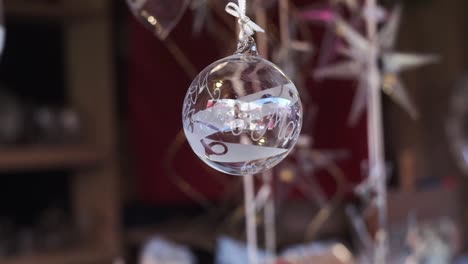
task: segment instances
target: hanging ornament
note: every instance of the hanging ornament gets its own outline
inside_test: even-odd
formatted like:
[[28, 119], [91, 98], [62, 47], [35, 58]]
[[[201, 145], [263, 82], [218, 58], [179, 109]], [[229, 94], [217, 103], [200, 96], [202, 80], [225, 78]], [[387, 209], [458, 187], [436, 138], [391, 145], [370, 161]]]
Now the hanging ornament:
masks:
[[126, 0], [129, 8], [136, 18], [146, 27], [162, 40], [164, 40], [181, 19], [189, 3], [189, 0]]
[[240, 29], [238, 49], [235, 54], [213, 63], [203, 70], [195, 79], [189, 88], [183, 106], [183, 126], [185, 134], [190, 145], [197, 156], [211, 167], [225, 173], [235, 175], [249, 175], [263, 172], [273, 167], [283, 160], [292, 149], [297, 141], [302, 127], [302, 106], [297, 89], [290, 79], [274, 64], [258, 56], [255, 42], [252, 36], [255, 32], [263, 32], [263, 30], [245, 15], [245, 1], [239, 1], [239, 6], [230, 2], [226, 7], [226, 12], [238, 18]]
[[361, 14], [358, 8], [359, 6], [356, 0], [331, 0], [328, 4], [311, 6], [300, 11], [300, 15], [304, 21], [312, 23], [319, 23], [324, 24], [325, 29], [320, 46], [320, 51], [317, 58], [317, 67], [321, 68], [333, 61], [339, 56], [338, 51], [340, 46], [343, 45], [342, 40], [337, 37], [335, 27], [336, 22], [344, 12], [345, 14], [349, 13], [349, 23], [357, 28], [361, 21]]
[[[400, 105], [414, 118], [418, 118], [418, 112], [411, 101], [399, 76], [400, 72], [438, 61], [437, 56], [400, 53], [394, 51], [394, 47], [396, 42], [396, 37], [401, 18], [401, 7], [398, 6], [391, 15], [388, 21], [384, 26], [379, 33], [379, 46], [378, 62], [380, 78], [381, 82], [380, 85], [383, 91], [389, 95], [394, 101]], [[336, 23], [337, 33], [349, 44], [349, 48], [344, 48], [339, 51], [350, 59], [333, 65], [320, 68], [315, 72], [315, 77], [319, 79], [325, 78], [344, 79], [357, 79], [359, 83], [357, 93], [353, 102], [349, 123], [353, 126], [358, 120], [366, 106], [367, 94], [370, 87], [367, 81], [368, 53], [372, 46], [369, 40], [364, 37], [349, 25], [342, 20], [338, 19]], [[378, 15], [368, 17], [378, 20]]]

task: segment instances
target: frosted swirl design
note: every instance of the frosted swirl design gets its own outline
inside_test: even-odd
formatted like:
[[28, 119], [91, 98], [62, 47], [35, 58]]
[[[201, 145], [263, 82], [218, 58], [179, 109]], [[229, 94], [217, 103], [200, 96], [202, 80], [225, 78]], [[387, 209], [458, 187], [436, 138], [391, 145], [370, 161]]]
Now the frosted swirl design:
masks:
[[294, 146], [299, 136], [302, 124], [302, 108], [297, 89], [290, 79], [281, 72], [275, 65], [260, 57], [242, 54], [237, 54], [218, 61], [210, 65], [199, 74], [188, 89], [183, 106], [183, 127], [189, 143], [196, 155], [210, 166], [222, 172], [234, 175], [243, 175], [260, 173], [271, 168], [284, 159]]

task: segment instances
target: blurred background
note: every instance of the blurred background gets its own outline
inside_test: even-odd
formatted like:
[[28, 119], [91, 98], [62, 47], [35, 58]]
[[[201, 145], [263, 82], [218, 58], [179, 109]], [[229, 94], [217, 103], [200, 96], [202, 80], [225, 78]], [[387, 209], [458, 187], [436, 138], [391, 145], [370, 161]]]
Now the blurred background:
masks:
[[[235, 20], [224, 12], [225, 0], [164, 1], [178, 10], [164, 32], [154, 33], [137, 20], [124, 0], [3, 0], [4, 47], [0, 63], [0, 264], [177, 263], [243, 263], [245, 233], [241, 179], [215, 172], [195, 157], [181, 131], [181, 109], [185, 94], [196, 74], [209, 64], [234, 52], [237, 37]], [[419, 119], [414, 119], [387, 96], [383, 96], [383, 113], [389, 196], [390, 255], [397, 257], [396, 263], [463, 263], [463, 254], [468, 247], [468, 213], [466, 205], [468, 182], [468, 83], [467, 79], [468, 3], [464, 0], [402, 0], [403, 12], [395, 50], [421, 54], [435, 54], [440, 58], [437, 63], [401, 73], [406, 90], [419, 112]], [[313, 77], [317, 68], [340, 60], [343, 56], [334, 51], [334, 32], [329, 22], [315, 15], [314, 11], [339, 12], [359, 30], [363, 28], [351, 3], [358, 1], [290, 0], [285, 8], [283, 0], [265, 0], [252, 3], [251, 18], [267, 27], [267, 34], [256, 40], [261, 53], [285, 69], [299, 88], [306, 112], [302, 142], [290, 156], [273, 170], [276, 211], [277, 247], [279, 251], [298, 245], [314, 245], [322, 249], [313, 255], [327, 256], [329, 245], [344, 245], [357, 260], [361, 250], [352, 215], [346, 212], [350, 204], [360, 206], [354, 190], [366, 177], [367, 131], [365, 114], [350, 126], [348, 119], [357, 85], [356, 80], [319, 80]], [[151, 259], [143, 263], [145, 247], [156, 256], [170, 252], [184, 260], [176, 262]], [[338, 256], [330, 260], [317, 259], [312, 263], [352, 263]], [[398, 2], [389, 0], [380, 3], [390, 11]], [[415, 254], [414, 262], [399, 261]], [[373, 221], [364, 221], [372, 229]]]

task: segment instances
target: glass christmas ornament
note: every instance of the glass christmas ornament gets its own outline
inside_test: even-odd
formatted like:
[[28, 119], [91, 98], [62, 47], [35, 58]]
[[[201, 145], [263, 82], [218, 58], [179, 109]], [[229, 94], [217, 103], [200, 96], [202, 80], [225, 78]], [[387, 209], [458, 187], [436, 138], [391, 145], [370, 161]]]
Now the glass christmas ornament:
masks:
[[213, 63], [203, 70], [195, 79], [189, 88], [183, 106], [183, 128], [188, 141], [194, 152], [200, 159], [213, 168], [225, 173], [235, 175], [246, 175], [260, 173], [273, 167], [285, 158], [295, 145], [301, 131], [303, 110], [297, 89], [290, 79], [275, 65], [257, 55], [254, 39], [250, 37], [245, 41], [241, 41], [237, 53]]
[[127, 3], [131, 11], [140, 22], [162, 40], [166, 38], [179, 21], [187, 8], [190, 0], [127, 0]]

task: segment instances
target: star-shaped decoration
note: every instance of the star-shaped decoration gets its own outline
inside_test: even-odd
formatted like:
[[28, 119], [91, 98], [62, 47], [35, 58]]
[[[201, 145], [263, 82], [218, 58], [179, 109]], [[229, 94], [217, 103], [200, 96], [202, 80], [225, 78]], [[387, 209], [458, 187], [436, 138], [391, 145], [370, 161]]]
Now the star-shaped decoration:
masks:
[[315, 78], [320, 79], [328, 78], [331, 79], [358, 79], [358, 84], [357, 93], [354, 99], [349, 120], [350, 124], [354, 125], [357, 121], [366, 107], [367, 98], [367, 94], [371, 86], [367, 74], [380, 74], [380, 85], [381, 89], [400, 105], [414, 118], [418, 118], [418, 112], [414, 105], [411, 101], [399, 76], [400, 72], [436, 62], [439, 57], [432, 55], [423, 55], [395, 52], [394, 49], [399, 26], [401, 18], [402, 8], [398, 5], [389, 17], [387, 22], [380, 31], [377, 50], [379, 51], [378, 60], [376, 63], [379, 67], [378, 71], [369, 71], [368, 58], [368, 52], [374, 47], [370, 41], [341, 19], [337, 19], [336, 24], [336, 32], [340, 36], [347, 42], [348, 47], [344, 48], [340, 48], [340, 53], [349, 58], [348, 60], [320, 68], [314, 72]]
[[331, 0], [327, 5], [321, 6], [314, 6], [303, 9], [299, 13], [300, 17], [305, 21], [313, 23], [322, 23], [326, 27], [321, 45], [320, 44], [321, 50], [317, 60], [319, 60], [317, 64], [319, 68], [324, 66], [337, 57], [339, 47], [343, 45], [342, 40], [337, 37], [335, 27], [336, 21], [340, 19], [340, 15], [343, 11], [344, 8], [349, 11], [349, 20], [351, 25], [356, 27], [362, 24], [363, 20], [369, 20], [371, 19], [380, 22], [384, 21], [387, 17], [387, 13], [381, 6], [377, 6], [374, 8], [363, 8], [361, 11], [359, 4], [354, 0]]
[[[331, 61], [337, 56], [337, 47], [341, 44], [335, 33], [335, 28], [334, 26], [336, 21], [339, 16], [339, 5], [336, 3], [331, 3], [324, 6], [313, 6], [300, 10], [298, 13], [301, 19], [309, 23], [316, 23], [323, 24], [325, 27], [324, 37], [322, 39], [320, 46], [320, 52], [318, 55], [318, 68], [328, 64]], [[353, 14], [356, 12], [352, 12]]]

